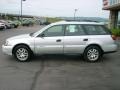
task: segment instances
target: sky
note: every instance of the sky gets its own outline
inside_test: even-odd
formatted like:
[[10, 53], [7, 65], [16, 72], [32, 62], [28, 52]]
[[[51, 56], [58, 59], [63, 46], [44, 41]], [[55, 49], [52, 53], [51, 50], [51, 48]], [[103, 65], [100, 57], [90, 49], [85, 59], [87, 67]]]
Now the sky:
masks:
[[[77, 9], [76, 16], [77, 17], [98, 17], [109, 18], [109, 11], [102, 10], [103, 5], [102, 1], [104, 0], [25, 0], [27, 1], [23, 1], [23, 14], [29, 15], [42, 16], [59, 17], [64, 16], [69, 17], [73, 17], [74, 15], [75, 9]], [[21, 0], [0, 0], [0, 12], [5, 13], [20, 14], [21, 6]]]

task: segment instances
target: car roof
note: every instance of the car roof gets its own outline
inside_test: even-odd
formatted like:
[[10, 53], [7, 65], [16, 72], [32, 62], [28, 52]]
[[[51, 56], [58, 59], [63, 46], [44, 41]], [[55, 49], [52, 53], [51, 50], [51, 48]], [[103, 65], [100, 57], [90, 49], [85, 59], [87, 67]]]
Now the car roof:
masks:
[[68, 22], [70, 21], [58, 21], [60, 22], [52, 23], [52, 25], [54, 25], [67, 24], [82, 24], [95, 25], [105, 25], [103, 23], [95, 22], [84, 22], [72, 21]]

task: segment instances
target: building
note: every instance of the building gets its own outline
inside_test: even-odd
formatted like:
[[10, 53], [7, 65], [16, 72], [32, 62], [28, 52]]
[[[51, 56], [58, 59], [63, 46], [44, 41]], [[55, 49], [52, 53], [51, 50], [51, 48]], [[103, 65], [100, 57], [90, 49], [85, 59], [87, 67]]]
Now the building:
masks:
[[110, 12], [109, 20], [110, 22], [109, 27], [112, 28], [116, 28], [120, 27], [119, 24], [120, 26], [120, 16], [119, 18], [120, 14], [120, 0], [103, 0], [103, 10], [109, 10]]

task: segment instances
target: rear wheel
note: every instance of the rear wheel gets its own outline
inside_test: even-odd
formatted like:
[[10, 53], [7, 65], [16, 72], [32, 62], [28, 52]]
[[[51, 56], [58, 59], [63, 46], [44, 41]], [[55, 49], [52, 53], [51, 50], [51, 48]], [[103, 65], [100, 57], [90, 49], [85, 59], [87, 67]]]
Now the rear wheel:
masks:
[[31, 53], [29, 48], [26, 46], [24, 45], [20, 45], [16, 47], [15, 48], [13, 53], [15, 57], [18, 61], [23, 62], [30, 60]]
[[84, 52], [83, 56], [85, 60], [91, 62], [95, 62], [99, 60], [100, 60], [100, 59], [102, 56], [102, 50], [97, 46], [90, 46], [86, 48]]

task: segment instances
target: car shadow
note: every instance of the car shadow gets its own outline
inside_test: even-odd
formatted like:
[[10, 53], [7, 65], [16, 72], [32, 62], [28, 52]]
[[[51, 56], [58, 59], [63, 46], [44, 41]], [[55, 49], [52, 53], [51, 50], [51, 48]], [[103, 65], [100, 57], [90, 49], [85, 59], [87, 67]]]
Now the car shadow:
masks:
[[[82, 63], [80, 64], [85, 63], [91, 63], [86, 61], [85, 61], [82, 56], [78, 55], [58, 55], [54, 54], [56, 55], [41, 55], [33, 56], [30, 61], [24, 62], [25, 63], [38, 63], [42, 61], [46, 62], [47, 63], [58, 63], [56, 64], [60, 63], [64, 63], [62, 64], [67, 63], [75, 64]], [[109, 55], [105, 55], [101, 58], [102, 59], [94, 63], [106, 63], [110, 61], [111, 61], [110, 56]], [[10, 56], [8, 56], [5, 58], [8, 62], [12, 62], [10, 63], [14, 62], [15, 63], [20, 61], [17, 61], [14, 57]], [[23, 63], [22, 61], [21, 63]]]
[[[34, 56], [31, 60], [32, 62], [36, 62], [42, 60], [49, 62], [51, 61], [56, 62], [71, 62], [84, 63], [90, 63], [84, 60], [82, 55], [58, 55], [54, 54], [56, 55], [42, 55]], [[110, 57], [105, 55], [106, 56], [104, 56], [98, 61], [94, 63], [100, 63], [107, 62], [111, 59], [109, 59]]]
[[32, 61], [43, 60], [47, 60], [48, 61], [52, 60], [59, 61], [83, 61], [83, 60], [82, 56], [76, 55], [59, 55], [53, 54], [55, 55], [42, 55], [34, 56], [32, 59]]

